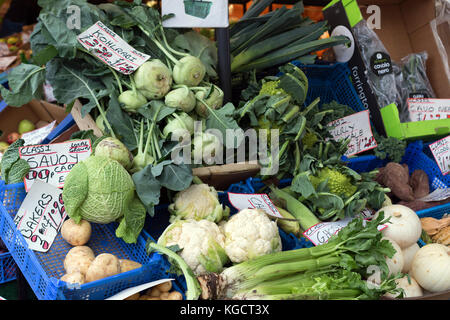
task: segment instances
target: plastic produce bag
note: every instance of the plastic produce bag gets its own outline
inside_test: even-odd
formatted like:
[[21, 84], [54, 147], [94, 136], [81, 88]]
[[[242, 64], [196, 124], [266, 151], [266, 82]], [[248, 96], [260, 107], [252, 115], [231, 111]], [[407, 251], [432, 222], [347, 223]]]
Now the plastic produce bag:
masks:
[[444, 63], [444, 70], [442, 70], [447, 76], [450, 82], [450, 75], [449, 58], [450, 52], [447, 51], [444, 43], [446, 43], [448, 49], [448, 45], [450, 30], [450, 0], [435, 0], [436, 14], [436, 19], [432, 20], [430, 23], [436, 42], [439, 48], [439, 52]]
[[353, 31], [355, 39], [359, 46], [364, 63], [368, 74], [367, 75], [368, 82], [377, 98], [379, 109], [397, 101], [398, 93], [396, 87], [396, 82], [391, 59], [385, 47], [374, 31], [369, 28], [365, 20], [362, 20], [353, 27]]
[[[426, 52], [420, 53], [413, 53], [401, 59], [401, 77], [396, 75], [397, 85], [402, 88], [400, 94], [402, 98], [399, 107], [408, 111], [408, 98], [435, 98], [435, 94], [432, 88], [426, 73], [426, 61], [428, 56]], [[409, 114], [404, 116], [404, 118], [401, 117], [402, 122], [410, 121]]]

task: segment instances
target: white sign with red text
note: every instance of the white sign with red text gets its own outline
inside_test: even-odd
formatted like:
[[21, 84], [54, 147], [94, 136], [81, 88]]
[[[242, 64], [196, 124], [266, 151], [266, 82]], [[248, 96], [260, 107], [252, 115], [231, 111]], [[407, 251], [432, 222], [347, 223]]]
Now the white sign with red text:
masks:
[[358, 154], [374, 148], [378, 145], [373, 135], [368, 110], [366, 110], [332, 121], [327, 125], [333, 127], [330, 132], [336, 142], [337, 141], [350, 139], [347, 151], [344, 155], [349, 156]]
[[450, 171], [450, 136], [448, 136], [435, 142], [429, 145], [431, 151], [443, 175], [447, 175]]
[[67, 215], [65, 209], [62, 198], [62, 190], [56, 187], [42, 181], [36, 180], [21, 205], [18, 211], [14, 217], [14, 221], [18, 229], [25, 239], [30, 249], [41, 252], [47, 252], [50, 248], [62, 225]]
[[118, 71], [124, 74], [128, 75], [134, 72], [144, 63], [150, 58], [150, 56], [135, 49], [100, 21], [99, 21], [78, 36], [78, 40], [82, 46], [94, 54], [98, 58], [106, 64]]
[[24, 179], [25, 190], [28, 192], [36, 180], [41, 180], [54, 186], [60, 188], [64, 187], [64, 182], [67, 175], [74, 165], [90, 156], [92, 152], [91, 142], [88, 138], [84, 140], [75, 140], [61, 143], [27, 146], [19, 148], [19, 155], [21, 159], [25, 159], [30, 166], [30, 170]]
[[450, 99], [423, 98], [424, 99], [408, 99], [408, 107], [410, 118], [412, 122], [430, 120], [450, 119]]
[[[330, 238], [337, 233], [346, 226], [354, 219], [350, 217], [338, 221], [330, 222], [322, 222], [315, 225], [310, 228], [302, 234], [311, 241], [315, 246], [320, 245], [327, 243]], [[379, 225], [378, 228], [380, 231], [386, 228], [388, 225]], [[364, 220], [366, 216], [365, 213], [361, 213]]]

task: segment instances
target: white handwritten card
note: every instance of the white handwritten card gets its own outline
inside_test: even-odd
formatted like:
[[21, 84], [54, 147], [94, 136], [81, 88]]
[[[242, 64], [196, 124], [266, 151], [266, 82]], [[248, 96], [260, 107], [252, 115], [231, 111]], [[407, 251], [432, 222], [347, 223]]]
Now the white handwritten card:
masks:
[[78, 40], [82, 46], [93, 53], [99, 59], [116, 70], [124, 74], [128, 75], [134, 72], [144, 63], [150, 58], [150, 56], [135, 49], [100, 21], [99, 21], [78, 36]]
[[225, 28], [229, 26], [229, 17], [228, 0], [162, 0], [161, 8], [163, 17], [165, 15], [174, 14], [174, 16], [163, 21], [163, 26], [166, 28]]
[[238, 210], [251, 209], [255, 208], [264, 210], [267, 214], [276, 218], [284, 218], [280, 213], [272, 202], [267, 194], [250, 194], [232, 193], [228, 193], [229, 200], [231, 204]]
[[345, 155], [350, 156], [358, 154], [377, 147], [377, 143], [373, 135], [370, 122], [369, 111], [365, 110], [331, 122], [327, 125], [333, 127], [330, 132], [335, 141], [345, 140], [350, 139], [350, 143], [348, 145], [348, 149]]
[[14, 222], [26, 241], [30, 249], [41, 252], [47, 252], [50, 248], [62, 225], [67, 215], [64, 206], [62, 198], [62, 190], [56, 187], [42, 181], [36, 180], [21, 205], [14, 218]]
[[443, 175], [447, 175], [450, 171], [450, 136], [448, 136], [435, 142], [429, 145], [431, 151]]
[[[342, 229], [348, 225], [353, 219], [349, 217], [344, 219], [332, 222], [321, 222], [313, 226], [304, 232], [303, 235], [311, 241], [315, 246], [320, 245], [327, 243], [332, 236], [336, 234]], [[389, 226], [386, 225], [378, 225], [379, 232]], [[362, 212], [361, 215], [363, 219], [367, 220], [365, 217], [366, 213]]]
[[408, 109], [410, 116], [411, 121], [437, 120], [444, 119], [450, 119], [450, 99], [443, 99], [425, 98], [420, 99], [408, 99]]
[[25, 159], [30, 166], [30, 170], [24, 179], [25, 190], [28, 192], [37, 179], [41, 180], [61, 189], [64, 185], [65, 178], [74, 165], [90, 156], [92, 152], [91, 142], [88, 138], [84, 140], [76, 140], [60, 143], [40, 145], [26, 146], [19, 148], [19, 155], [21, 159]]

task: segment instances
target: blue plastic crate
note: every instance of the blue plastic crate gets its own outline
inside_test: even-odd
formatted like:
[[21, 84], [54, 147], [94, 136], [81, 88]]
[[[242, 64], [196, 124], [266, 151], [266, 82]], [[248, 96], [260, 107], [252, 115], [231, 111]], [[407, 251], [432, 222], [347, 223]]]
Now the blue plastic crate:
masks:
[[45, 253], [37, 252], [29, 249], [25, 239], [17, 229], [14, 223], [13, 218], [26, 195], [22, 182], [18, 184], [0, 186], [0, 236], [32, 289], [39, 300], [102, 300], [115, 294], [125, 289], [156, 280], [169, 278], [169, 274], [164, 266], [164, 261], [161, 255], [154, 253], [148, 256], [145, 247], [146, 240], [143, 236], [139, 237], [136, 244], [128, 244], [115, 236], [116, 223], [103, 225], [99, 224], [92, 224], [92, 235], [90, 240], [87, 244], [97, 255], [101, 253], [111, 253], [122, 259], [130, 259], [143, 264], [141, 268], [137, 269], [81, 285], [77, 289], [58, 279], [65, 273], [63, 263], [64, 257], [72, 247], [64, 241], [59, 233], [49, 251]]
[[[416, 141], [408, 144], [403, 157], [401, 163], [407, 164], [411, 175], [415, 169], [421, 169], [425, 171], [429, 178], [430, 190], [433, 191], [438, 188], [443, 188], [450, 187], [450, 175], [443, 176], [436, 162], [432, 159], [431, 159], [423, 152], [424, 146], [422, 141]], [[388, 163], [389, 159], [382, 160], [372, 155], [367, 155], [346, 159], [348, 167], [358, 172], [368, 172], [381, 167]], [[250, 178], [245, 181], [246, 188], [242, 193], [258, 193], [266, 191], [267, 186], [258, 178]], [[438, 216], [450, 212], [450, 203], [448, 203], [424, 210], [418, 211], [419, 215], [425, 212], [427, 214], [432, 216], [434, 214]], [[290, 185], [292, 179], [284, 179], [280, 181], [280, 187], [285, 187]]]
[[[419, 218], [431, 217], [436, 219], [440, 219], [446, 214], [450, 214], [450, 205], [443, 205], [441, 206], [435, 207], [423, 210], [417, 212]], [[423, 246], [427, 244], [422, 240], [420, 238], [418, 243], [421, 248]]]
[[299, 67], [300, 67], [307, 77], [309, 85], [305, 104], [308, 105], [318, 97], [320, 97], [320, 104], [329, 103], [333, 100], [337, 102], [348, 106], [356, 111], [362, 111], [367, 110], [361, 101], [351, 81], [350, 74], [351, 71], [346, 63], [324, 64], [304, 65], [296, 61], [291, 62]]
[[12, 256], [9, 252], [2, 252], [0, 249], [0, 284], [2, 284], [16, 279], [16, 265], [14, 260]]

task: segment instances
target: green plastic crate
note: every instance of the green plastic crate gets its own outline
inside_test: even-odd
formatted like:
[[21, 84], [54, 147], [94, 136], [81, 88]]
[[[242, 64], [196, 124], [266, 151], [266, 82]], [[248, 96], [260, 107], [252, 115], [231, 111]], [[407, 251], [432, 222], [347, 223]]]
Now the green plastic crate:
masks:
[[395, 104], [391, 104], [381, 109], [381, 113], [385, 129], [387, 135], [395, 138], [409, 140], [427, 140], [445, 136], [446, 135], [450, 134], [450, 119], [431, 120], [412, 122], [407, 122], [401, 123], [398, 110]]
[[198, 18], [204, 19], [209, 15], [212, 4], [212, 1], [184, 0], [185, 13], [188, 15], [197, 17]]

